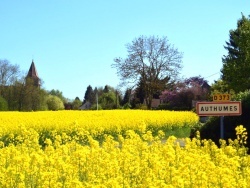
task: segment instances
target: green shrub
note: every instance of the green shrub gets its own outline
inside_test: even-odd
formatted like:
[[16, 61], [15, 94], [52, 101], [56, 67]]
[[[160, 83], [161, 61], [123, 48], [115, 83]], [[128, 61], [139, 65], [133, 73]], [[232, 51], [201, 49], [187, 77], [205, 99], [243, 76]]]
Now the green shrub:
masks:
[[[234, 139], [236, 138], [235, 134], [235, 130], [236, 126], [241, 125], [243, 125], [247, 130], [248, 133], [250, 129], [250, 90], [246, 90], [248, 91], [237, 93], [232, 99], [232, 100], [237, 101], [241, 101], [242, 105], [242, 115], [238, 116], [225, 116], [224, 119], [223, 123], [224, 127], [224, 139], [228, 141], [229, 138]], [[204, 123], [204, 125], [199, 128], [201, 139], [212, 139], [215, 143], [219, 144], [220, 134], [220, 117], [209, 117], [208, 121]], [[247, 141], [247, 145], [250, 149], [250, 141], [249, 138]]]
[[131, 109], [132, 107], [130, 103], [126, 103], [123, 105], [123, 109]]
[[191, 107], [185, 106], [175, 106], [168, 104], [160, 104], [157, 109], [160, 110], [167, 110], [182, 111], [187, 111], [191, 110]]
[[53, 95], [49, 95], [47, 100], [48, 110], [54, 110], [52, 111], [62, 110], [64, 109], [64, 105], [62, 100], [58, 97]]
[[136, 109], [147, 110], [147, 106], [144, 104], [136, 104], [134, 109]]

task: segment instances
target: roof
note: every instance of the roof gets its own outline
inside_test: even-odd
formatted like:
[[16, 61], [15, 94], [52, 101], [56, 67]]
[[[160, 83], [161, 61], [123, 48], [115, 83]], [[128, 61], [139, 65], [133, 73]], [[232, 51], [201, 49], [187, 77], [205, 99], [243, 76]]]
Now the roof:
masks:
[[30, 68], [28, 72], [27, 77], [38, 78], [39, 78], [35, 65], [33, 59], [30, 67]]
[[91, 103], [88, 101], [86, 102], [78, 108], [81, 110], [86, 110], [91, 108]]

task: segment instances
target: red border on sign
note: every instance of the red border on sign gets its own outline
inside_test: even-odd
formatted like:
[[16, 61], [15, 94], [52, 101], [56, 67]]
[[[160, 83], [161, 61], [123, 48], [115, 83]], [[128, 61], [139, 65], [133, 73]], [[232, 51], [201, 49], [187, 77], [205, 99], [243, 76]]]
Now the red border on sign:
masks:
[[[229, 102], [197, 102], [196, 105], [196, 110], [198, 115], [201, 116], [238, 116], [242, 114], [242, 110], [241, 103], [240, 101], [231, 101]], [[235, 113], [232, 113], [226, 112], [218, 114], [219, 113], [209, 113], [205, 114], [203, 113], [201, 114], [199, 110], [199, 105], [202, 104], [238, 104], [239, 106], [239, 112]]]

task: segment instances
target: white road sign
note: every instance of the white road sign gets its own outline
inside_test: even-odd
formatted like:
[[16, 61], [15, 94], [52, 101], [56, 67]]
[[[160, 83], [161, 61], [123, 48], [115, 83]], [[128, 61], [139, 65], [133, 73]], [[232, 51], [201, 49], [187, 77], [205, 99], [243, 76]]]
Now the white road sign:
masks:
[[237, 101], [231, 101], [229, 102], [197, 102], [196, 105], [196, 110], [198, 115], [201, 116], [237, 116], [241, 115], [242, 111], [241, 102]]

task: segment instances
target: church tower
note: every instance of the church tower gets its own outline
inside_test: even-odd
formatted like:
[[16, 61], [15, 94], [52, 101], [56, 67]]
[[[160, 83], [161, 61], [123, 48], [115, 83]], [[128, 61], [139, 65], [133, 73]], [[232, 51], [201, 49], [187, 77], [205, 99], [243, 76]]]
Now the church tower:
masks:
[[30, 68], [26, 77], [26, 79], [32, 79], [34, 81], [34, 85], [38, 87], [40, 87], [41, 82], [36, 69], [34, 61], [32, 59], [32, 62]]

